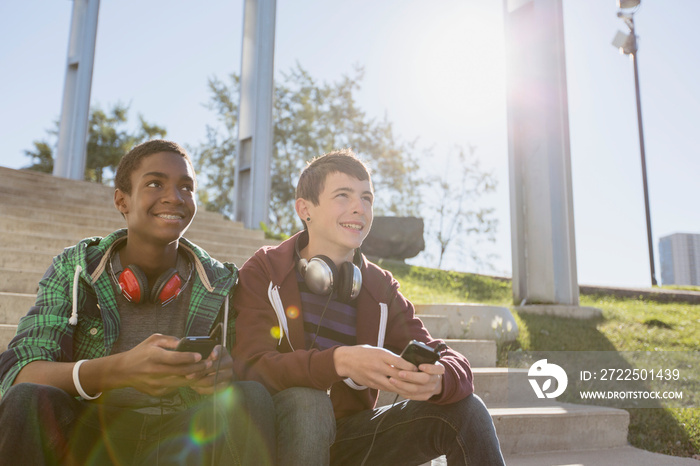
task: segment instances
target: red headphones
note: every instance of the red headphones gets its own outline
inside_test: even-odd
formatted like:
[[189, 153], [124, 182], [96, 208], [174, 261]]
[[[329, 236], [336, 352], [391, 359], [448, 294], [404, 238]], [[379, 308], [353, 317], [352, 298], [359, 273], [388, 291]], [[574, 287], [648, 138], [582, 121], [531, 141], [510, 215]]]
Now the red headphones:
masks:
[[115, 251], [110, 257], [108, 261], [109, 272], [116, 286], [118, 286], [122, 295], [130, 302], [136, 303], [149, 302], [165, 306], [177, 298], [180, 293], [185, 289], [192, 275], [193, 269], [193, 264], [189, 260], [189, 273], [187, 278], [183, 281], [175, 268], [170, 268], [158, 277], [152, 288], [149, 285], [147, 276], [139, 266], [132, 264], [126, 267], [120, 274], [118, 278], [115, 275], [112, 263]]
[[133, 264], [126, 267], [119, 276], [118, 281], [118, 285], [122, 294], [127, 300], [138, 304], [147, 300], [153, 303], [165, 305], [174, 300], [180, 293], [184, 287], [182, 279], [174, 268], [170, 268], [157, 279], [149, 294], [148, 280], [142, 269], [136, 265]]

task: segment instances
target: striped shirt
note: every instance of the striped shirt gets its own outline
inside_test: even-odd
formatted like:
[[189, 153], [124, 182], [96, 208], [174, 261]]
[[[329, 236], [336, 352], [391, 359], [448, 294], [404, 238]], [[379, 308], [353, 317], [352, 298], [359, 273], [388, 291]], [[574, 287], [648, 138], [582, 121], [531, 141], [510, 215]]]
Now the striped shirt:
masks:
[[314, 347], [323, 350], [337, 345], [346, 346], [352, 346], [356, 344], [356, 325], [357, 311], [355, 302], [345, 303], [336, 300], [337, 295], [334, 291], [330, 296], [317, 295], [310, 290], [301, 276], [297, 271], [297, 277], [301, 299], [305, 334], [306, 348]]

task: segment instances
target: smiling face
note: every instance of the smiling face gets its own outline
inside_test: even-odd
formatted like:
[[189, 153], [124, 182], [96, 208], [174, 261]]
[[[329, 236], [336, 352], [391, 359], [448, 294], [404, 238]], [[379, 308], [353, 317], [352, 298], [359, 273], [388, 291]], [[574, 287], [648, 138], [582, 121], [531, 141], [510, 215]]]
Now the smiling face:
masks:
[[297, 211], [302, 219], [311, 218], [306, 222], [309, 234], [309, 242], [306, 251], [310, 257], [320, 254], [328, 256], [338, 264], [352, 259], [354, 250], [360, 247], [370, 230], [373, 218], [373, 204], [374, 196], [370, 180], [361, 180], [341, 172], [335, 172], [327, 175], [322, 190], [319, 195], [318, 204], [302, 198], [297, 199]]
[[119, 189], [115, 189], [115, 204], [127, 221], [130, 243], [151, 244], [165, 246], [177, 241], [185, 233], [196, 213], [195, 190], [195, 176], [192, 167], [182, 155], [171, 152], [157, 152], [143, 158], [130, 175], [131, 190], [129, 194]]

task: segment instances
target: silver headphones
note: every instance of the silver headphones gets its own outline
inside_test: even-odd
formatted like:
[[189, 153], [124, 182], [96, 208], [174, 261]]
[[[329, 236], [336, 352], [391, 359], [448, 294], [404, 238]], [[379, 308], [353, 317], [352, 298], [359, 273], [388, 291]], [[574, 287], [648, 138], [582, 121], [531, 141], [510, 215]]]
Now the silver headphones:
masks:
[[[297, 260], [297, 269], [308, 287], [314, 294], [323, 295], [328, 295], [336, 291], [338, 301], [348, 303], [359, 295], [362, 285], [362, 275], [359, 267], [352, 262], [344, 262], [339, 269], [331, 259], [323, 255], [314, 256], [308, 261], [300, 256], [300, 251], [308, 242], [308, 232], [303, 232], [295, 242], [295, 253]], [[359, 262], [360, 255], [358, 251], [355, 255], [355, 261]], [[306, 241], [300, 248], [300, 241]]]

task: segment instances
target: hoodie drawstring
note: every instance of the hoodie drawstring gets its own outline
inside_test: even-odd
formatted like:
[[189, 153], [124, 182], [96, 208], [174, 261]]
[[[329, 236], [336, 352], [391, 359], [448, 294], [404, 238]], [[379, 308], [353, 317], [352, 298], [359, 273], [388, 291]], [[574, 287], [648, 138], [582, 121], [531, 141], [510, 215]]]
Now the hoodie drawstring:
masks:
[[78, 321], [78, 286], [80, 275], [82, 268], [79, 264], [76, 268], [73, 281], [72, 300], [72, 309], [71, 316], [69, 322], [71, 325], [76, 326]]

